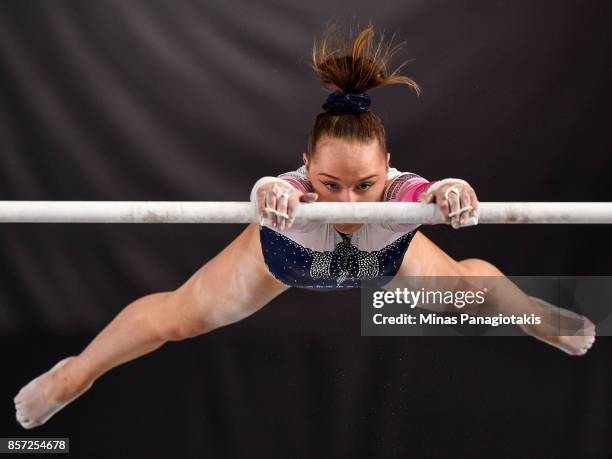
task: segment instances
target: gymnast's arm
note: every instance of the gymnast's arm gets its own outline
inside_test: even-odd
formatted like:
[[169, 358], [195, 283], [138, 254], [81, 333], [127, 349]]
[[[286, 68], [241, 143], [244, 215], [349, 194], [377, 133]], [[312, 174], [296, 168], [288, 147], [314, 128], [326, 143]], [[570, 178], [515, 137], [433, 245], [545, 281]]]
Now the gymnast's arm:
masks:
[[[393, 168], [390, 172], [391, 178], [388, 180], [383, 197], [383, 201], [390, 202], [420, 202], [420, 199], [426, 195], [429, 188], [436, 182], [428, 180], [414, 173], [406, 172], [400, 172]], [[401, 223], [397, 224], [384, 224], [383, 226], [390, 231], [398, 233], [404, 233], [413, 231], [420, 226], [420, 224], [406, 223]]]
[[[410, 173], [400, 173], [389, 181], [384, 196], [384, 201], [409, 202], [420, 202], [424, 204], [435, 203], [445, 218], [445, 222], [455, 229], [462, 227], [476, 225], [478, 221], [479, 203], [475, 191], [464, 179], [449, 178], [431, 182], [416, 174]], [[408, 232], [417, 228], [419, 224], [388, 224], [388, 228], [395, 232]], [[452, 189], [456, 189], [455, 193], [448, 193]], [[423, 223], [427, 225], [432, 223]]]

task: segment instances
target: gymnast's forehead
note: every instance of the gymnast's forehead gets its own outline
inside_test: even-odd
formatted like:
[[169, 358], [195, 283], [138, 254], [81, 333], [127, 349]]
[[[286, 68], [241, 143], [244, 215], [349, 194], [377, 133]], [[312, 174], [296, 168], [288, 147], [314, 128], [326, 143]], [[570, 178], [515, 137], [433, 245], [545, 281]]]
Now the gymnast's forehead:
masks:
[[324, 137], [317, 144], [316, 153], [310, 158], [310, 167], [321, 172], [327, 172], [334, 175], [330, 170], [334, 170], [344, 175], [361, 174], [372, 170], [374, 174], [377, 169], [384, 169], [386, 166], [386, 159], [387, 155], [383, 154], [379, 142], [375, 139], [368, 142], [362, 142], [336, 138]]

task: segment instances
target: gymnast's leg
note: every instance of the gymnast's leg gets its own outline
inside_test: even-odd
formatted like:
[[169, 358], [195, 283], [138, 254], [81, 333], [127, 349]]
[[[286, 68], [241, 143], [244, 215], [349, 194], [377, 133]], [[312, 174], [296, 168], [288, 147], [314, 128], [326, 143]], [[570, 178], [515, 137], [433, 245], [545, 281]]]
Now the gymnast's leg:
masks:
[[486, 300], [483, 304], [467, 305], [460, 309], [438, 305], [426, 305], [418, 306], [434, 310], [454, 311], [477, 315], [514, 314], [534, 314], [543, 319], [543, 323], [538, 325], [520, 325], [522, 330], [532, 336], [558, 348], [571, 355], [584, 355], [594, 342], [595, 326], [588, 318], [568, 310], [550, 304], [540, 299], [528, 296], [496, 267], [490, 263], [479, 259], [468, 259], [457, 262], [444, 252], [418, 230], [410, 244], [396, 278], [384, 287], [390, 291], [406, 280], [414, 278], [420, 284], [412, 286], [418, 288], [434, 288], [444, 290], [458, 290], [473, 291], [487, 289]]
[[167, 342], [187, 339], [240, 320], [255, 312], [288, 288], [273, 277], [268, 271], [263, 260], [257, 225], [251, 224], [228, 246], [203, 266], [176, 291], [154, 293], [138, 299], [126, 306], [94, 339], [79, 355], [62, 359], [52, 368], [24, 386], [14, 398], [17, 419], [24, 428], [29, 429], [43, 424], [54, 414], [89, 389], [97, 379], [112, 368], [155, 350]]

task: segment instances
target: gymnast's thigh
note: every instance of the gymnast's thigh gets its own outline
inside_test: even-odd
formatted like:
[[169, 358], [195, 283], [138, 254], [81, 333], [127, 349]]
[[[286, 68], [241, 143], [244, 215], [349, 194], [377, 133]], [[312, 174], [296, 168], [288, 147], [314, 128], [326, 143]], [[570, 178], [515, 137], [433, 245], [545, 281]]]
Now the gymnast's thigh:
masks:
[[218, 254], [207, 262], [173, 293], [177, 304], [194, 305], [188, 313], [197, 315], [194, 320], [204, 317], [211, 325], [218, 326], [237, 321], [255, 312], [290, 287], [276, 279], [269, 271], [264, 261], [260, 242], [258, 224], [249, 224], [245, 230]]
[[458, 276], [462, 274], [462, 269], [459, 263], [451, 257], [421, 232], [417, 230], [405, 253], [399, 270], [397, 275], [404, 276]]
[[393, 280], [386, 285], [385, 288], [393, 288], [403, 285], [415, 288], [442, 287], [442, 283], [449, 281], [454, 284], [458, 276], [462, 276], [462, 268], [460, 264], [441, 249], [421, 232], [417, 231], [411, 241], [405, 253], [400, 267]]

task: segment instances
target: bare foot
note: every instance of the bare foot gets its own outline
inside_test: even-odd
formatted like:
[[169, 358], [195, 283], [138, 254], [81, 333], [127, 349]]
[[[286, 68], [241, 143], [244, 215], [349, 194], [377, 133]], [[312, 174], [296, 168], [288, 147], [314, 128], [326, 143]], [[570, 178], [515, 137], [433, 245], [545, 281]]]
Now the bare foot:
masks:
[[17, 420], [23, 428], [28, 429], [42, 425], [56, 413], [90, 388], [92, 383], [81, 388], [75, 387], [75, 383], [68, 378], [63, 368], [67, 363], [76, 357], [68, 357], [60, 361], [48, 371], [32, 380], [20, 390], [14, 399]]
[[542, 316], [544, 323], [540, 325], [519, 325], [524, 332], [573, 356], [580, 356], [585, 354], [591, 347], [595, 340], [595, 325], [586, 317], [566, 309], [560, 308], [549, 303], [537, 297], [529, 297], [538, 304], [538, 308], [543, 312]]

